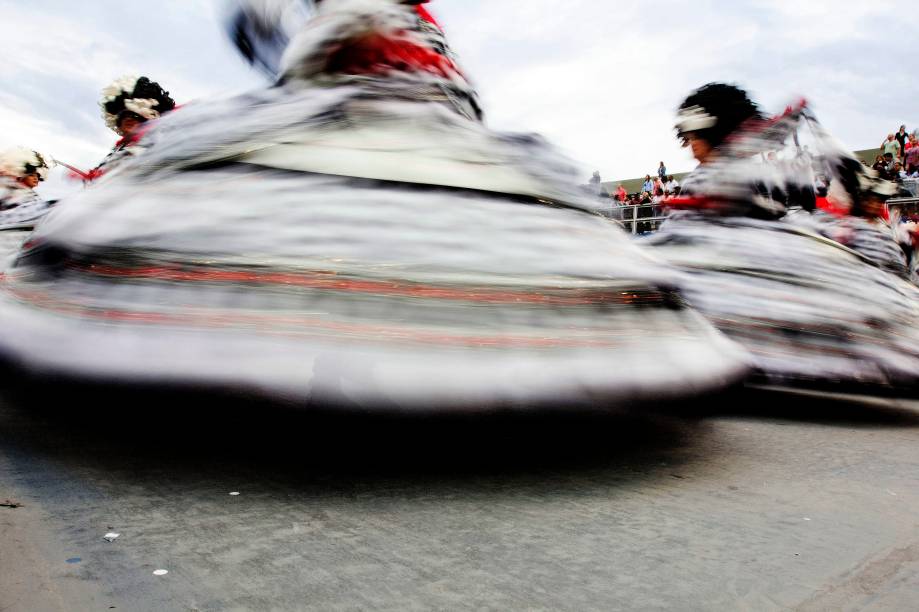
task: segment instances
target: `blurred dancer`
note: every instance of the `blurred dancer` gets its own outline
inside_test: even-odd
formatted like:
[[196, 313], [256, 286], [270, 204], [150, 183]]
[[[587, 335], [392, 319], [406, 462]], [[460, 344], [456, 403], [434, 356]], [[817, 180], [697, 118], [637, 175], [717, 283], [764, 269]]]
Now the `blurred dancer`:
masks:
[[[671, 290], [677, 274], [658, 264], [597, 214], [607, 207], [580, 189], [580, 169], [537, 135], [497, 132], [484, 126], [473, 89], [450, 52], [440, 28], [418, 5], [392, 0], [324, 0], [316, 6], [282, 0], [245, 0], [227, 23], [244, 56], [261, 64], [273, 78], [273, 85], [231, 97], [190, 105], [147, 132], [143, 151], [71, 207], [48, 219], [6, 286], [25, 291], [36, 282], [62, 302], [74, 285], [92, 306], [67, 308], [68, 323], [50, 326], [45, 319], [58, 314], [0, 296], [0, 319], [11, 320], [10, 308], [30, 323], [0, 327], [0, 351], [48, 360], [61, 355], [45, 346], [76, 347], [58, 363], [111, 378], [213, 382], [299, 397], [314, 405], [400, 409], [410, 406], [515, 406], [536, 402], [602, 405], [699, 393], [726, 384], [746, 372], [742, 353], [685, 306]], [[75, 264], [58, 266], [76, 281], [35, 272], [72, 255]], [[315, 18], [288, 30], [285, 16], [296, 17], [298, 8], [315, 8]], [[33, 328], [47, 333], [37, 341]]]
[[730, 84], [710, 83], [692, 93], [680, 106], [675, 128], [684, 147], [688, 147], [700, 166], [681, 185], [682, 205], [708, 210], [717, 209], [720, 213], [766, 219], [779, 219], [792, 207], [813, 210], [816, 204], [812, 180], [778, 160], [768, 164], [758, 163], [754, 147], [739, 151], [733, 148], [725, 154], [732, 141], [736, 141], [742, 136], [762, 131], [762, 138], [755, 139], [766, 141], [786, 134], [782, 124], [795, 120], [790, 113], [773, 119], [767, 119], [758, 106], [744, 90]]
[[[905, 256], [889, 228], [885, 229], [881, 221], [888, 184], [866, 174], [870, 170], [822, 128], [803, 100], [768, 118], [741, 88], [715, 82], [692, 93], [679, 108], [675, 130], [700, 164], [683, 183], [683, 193], [668, 204], [676, 210], [656, 233], [642, 241], [664, 259], [685, 272], [681, 286], [688, 303], [710, 319], [722, 331], [749, 350], [755, 366], [767, 379], [785, 384], [842, 383], [913, 387], [919, 362], [919, 332], [915, 332], [917, 288], [906, 281]], [[829, 183], [828, 199], [835, 202], [837, 213], [813, 212], [816, 203], [812, 166], [777, 155], [775, 161], [766, 161], [768, 152], [788, 152], [802, 129], [811, 130], [814, 152]]]
[[830, 236], [873, 261], [883, 268], [901, 276], [907, 276], [912, 252], [912, 238], [899, 223], [899, 217], [892, 219], [886, 203], [888, 199], [896, 194], [898, 185], [884, 179], [871, 169], [866, 169], [859, 177], [860, 183], [860, 193], [849, 212], [849, 216], [842, 219], [837, 228]]
[[31, 227], [49, 210], [52, 204], [42, 199], [35, 189], [45, 179], [50, 168], [48, 163], [40, 153], [25, 148], [17, 148], [4, 152], [0, 157], [0, 229], [14, 229]]
[[176, 105], [169, 93], [158, 84], [147, 77], [124, 76], [115, 81], [103, 90], [100, 105], [106, 125], [122, 137], [102, 163], [89, 173], [89, 178], [95, 179], [112, 170], [126, 158], [137, 153], [137, 147], [144, 132], [144, 124], [174, 109]]
[[17, 148], [4, 152], [0, 157], [0, 174], [2, 174], [2, 186], [3, 190], [0, 201], [0, 211], [14, 208], [25, 203], [41, 199], [34, 190], [46, 177], [50, 167], [40, 153], [22, 148]]

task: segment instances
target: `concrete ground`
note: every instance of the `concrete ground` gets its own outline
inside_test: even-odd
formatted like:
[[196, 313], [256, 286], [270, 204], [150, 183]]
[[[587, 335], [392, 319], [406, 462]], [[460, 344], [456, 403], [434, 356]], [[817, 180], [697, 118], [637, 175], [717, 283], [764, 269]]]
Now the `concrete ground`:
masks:
[[[636, 409], [607, 416], [511, 415], [444, 419], [314, 415], [238, 399], [217, 401], [198, 396], [116, 395], [100, 403], [98, 393], [53, 394], [48, 389], [7, 389], [0, 400], [0, 504], [0, 562], [0, 610], [7, 612], [73, 610], [746, 610], [907, 610], [919, 607], [919, 415], [916, 404], [882, 400], [850, 402], [761, 391], [741, 391], [652, 414]], [[113, 530], [121, 536], [109, 544], [102, 537]]]

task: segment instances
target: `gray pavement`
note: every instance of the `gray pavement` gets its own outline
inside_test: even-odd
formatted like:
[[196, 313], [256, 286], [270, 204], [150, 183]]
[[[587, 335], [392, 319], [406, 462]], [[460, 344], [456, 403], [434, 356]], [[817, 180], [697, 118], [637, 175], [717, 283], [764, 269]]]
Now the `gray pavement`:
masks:
[[[637, 408], [609, 415], [510, 415], [443, 419], [318, 415], [242, 400], [195, 395], [115, 394], [101, 402], [98, 390], [61, 394], [19, 388], [5, 391], [0, 402], [0, 499], [24, 504], [19, 508], [0, 507], [0, 611], [44, 610], [656, 610], [905, 610], [919, 607], [919, 412], [913, 404], [886, 400], [850, 402], [749, 390], [669, 408], [670, 414], [651, 414]], [[102, 540], [109, 530], [122, 534], [114, 543]]]

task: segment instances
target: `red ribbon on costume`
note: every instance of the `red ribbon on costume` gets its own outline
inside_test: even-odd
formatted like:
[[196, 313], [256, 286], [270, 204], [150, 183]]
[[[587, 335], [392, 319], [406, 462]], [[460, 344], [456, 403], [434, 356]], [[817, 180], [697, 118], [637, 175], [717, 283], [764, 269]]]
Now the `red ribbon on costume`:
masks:
[[442, 29], [440, 25], [432, 15], [424, 7], [420, 5], [416, 5], [416, 10], [421, 18], [426, 21]]
[[377, 74], [384, 73], [391, 69], [422, 71], [430, 72], [449, 79], [458, 69], [449, 58], [423, 46], [413, 44], [405, 40], [395, 40], [379, 35], [372, 35], [348, 45], [333, 55], [328, 62], [328, 72], [347, 74]]
[[677, 196], [667, 200], [663, 203], [667, 208], [682, 209], [718, 209], [723, 201], [717, 198], [701, 196]]
[[835, 216], [842, 217], [847, 215], [848, 211], [847, 207], [843, 207], [831, 198], [818, 196], [816, 199], [816, 208]]

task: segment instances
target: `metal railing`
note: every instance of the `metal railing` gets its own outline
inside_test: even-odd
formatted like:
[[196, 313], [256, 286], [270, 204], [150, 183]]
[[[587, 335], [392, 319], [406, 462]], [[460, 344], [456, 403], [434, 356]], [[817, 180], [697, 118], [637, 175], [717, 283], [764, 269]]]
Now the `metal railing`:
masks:
[[[650, 204], [642, 205], [612, 204], [612, 217], [621, 222], [628, 232], [635, 234], [643, 234], [652, 232], [657, 230], [662, 222], [668, 218], [666, 214], [661, 214], [662, 206]], [[890, 209], [898, 209], [902, 215], [908, 215], [912, 216], [919, 215], [919, 197], [890, 198], [887, 203]], [[648, 216], [641, 215], [642, 211], [651, 211]]]
[[[644, 205], [625, 205], [621, 207], [627, 212], [631, 212], [631, 217], [623, 221], [632, 234], [643, 234], [652, 232], [657, 230], [662, 222], [667, 219], [667, 215], [662, 214], [662, 207], [658, 205], [646, 204]], [[650, 216], [646, 217], [639, 216], [639, 210], [646, 210], [650, 211]]]
[[910, 197], [908, 198], [893, 198], [887, 201], [888, 208], [892, 211], [894, 210], [898, 210], [901, 216], [913, 216], [919, 214], [919, 197]]
[[602, 214], [607, 217], [620, 222], [626, 230], [633, 234], [642, 234], [655, 231], [667, 217], [662, 212], [661, 205], [647, 204], [636, 205], [628, 204], [621, 204], [614, 201], [610, 201]]

